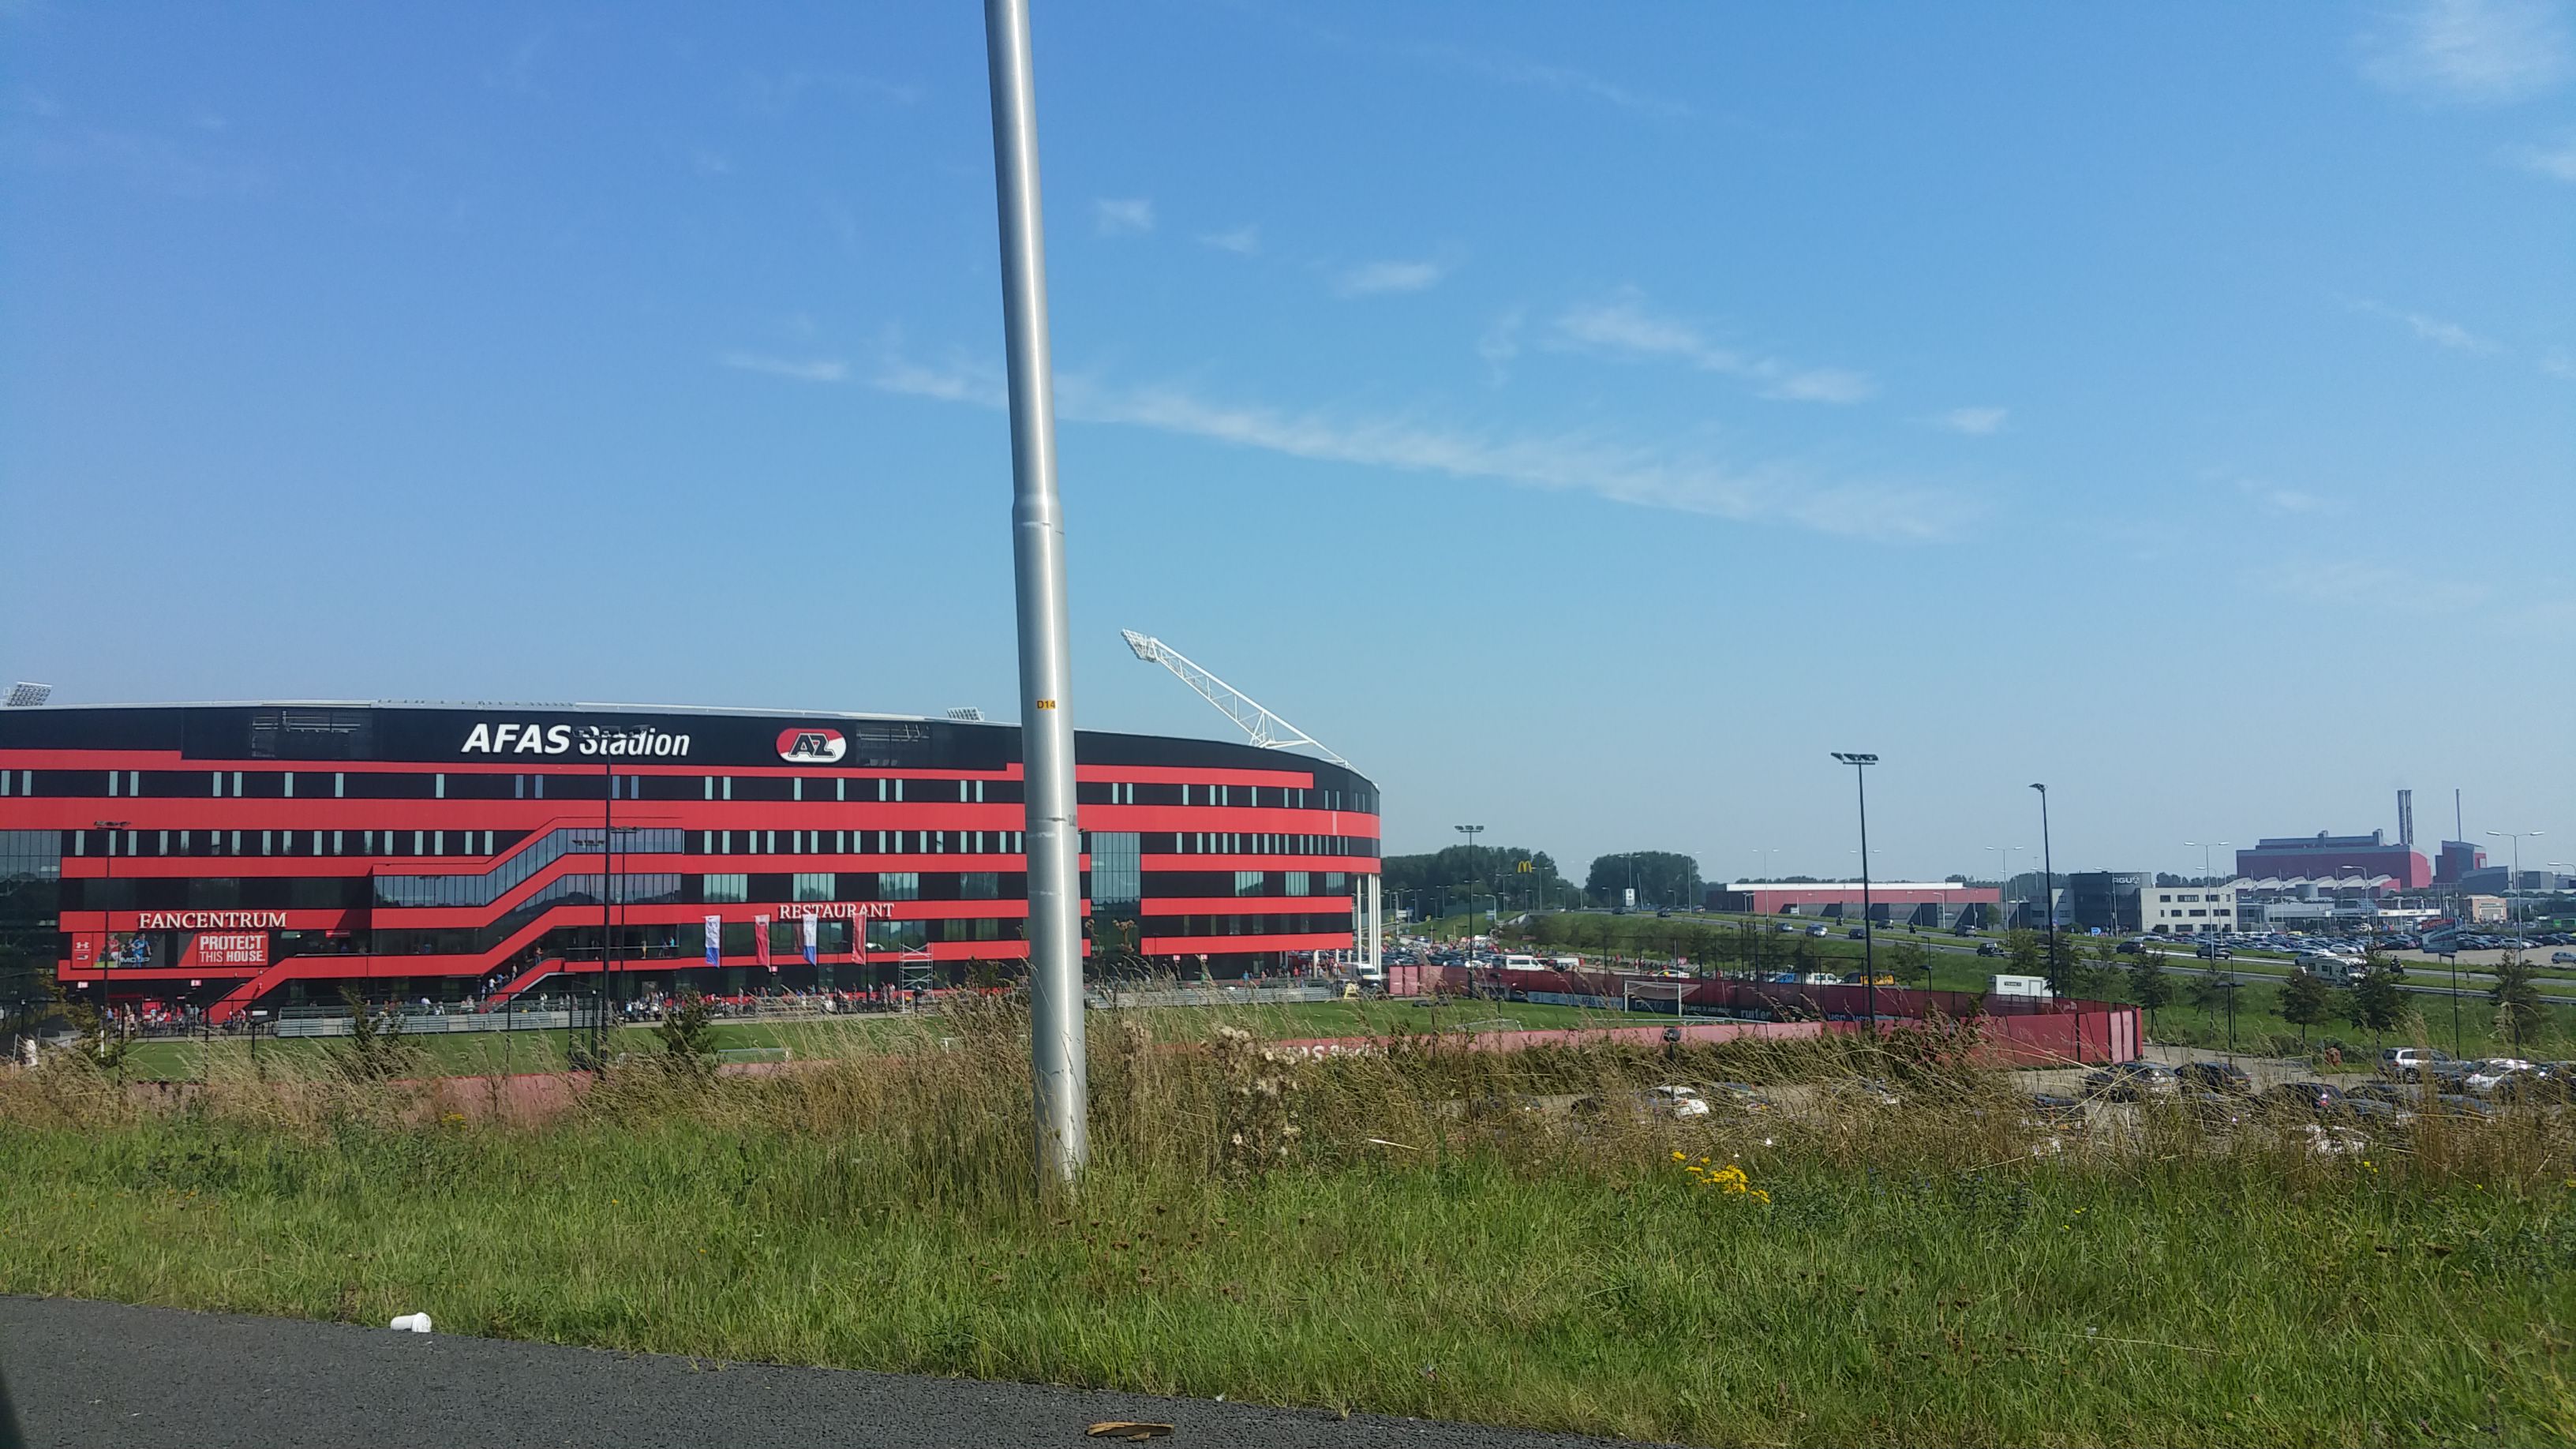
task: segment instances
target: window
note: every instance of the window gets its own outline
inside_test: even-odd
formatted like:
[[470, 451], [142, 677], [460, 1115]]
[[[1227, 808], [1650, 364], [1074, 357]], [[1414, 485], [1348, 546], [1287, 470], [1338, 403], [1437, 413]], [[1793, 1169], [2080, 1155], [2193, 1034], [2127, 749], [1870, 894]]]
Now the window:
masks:
[[742, 903], [748, 901], [748, 875], [739, 873], [706, 874], [703, 878], [703, 900], [708, 903]]
[[888, 901], [910, 901], [920, 899], [920, 880], [917, 872], [880, 872], [877, 877], [877, 899]]
[[[999, 874], [995, 872], [964, 872], [959, 877], [959, 898], [964, 899], [995, 899], [999, 897]], [[1099, 871], [1095, 855], [1095, 901], [1099, 899], [1098, 887]]]
[[1309, 872], [1300, 870], [1285, 872], [1285, 894], [1294, 897], [1301, 897], [1311, 894], [1311, 877]]
[[1262, 894], [1263, 873], [1259, 871], [1238, 871], [1233, 872], [1233, 893], [1237, 896], [1256, 896]]
[[1141, 898], [1141, 838], [1136, 832], [1092, 832], [1089, 843], [1091, 858], [1091, 894], [1096, 906], [1116, 906], [1135, 905]]
[[791, 887], [792, 900], [799, 902], [819, 902], [832, 900], [834, 894], [835, 876], [830, 872], [799, 872], [793, 876]]

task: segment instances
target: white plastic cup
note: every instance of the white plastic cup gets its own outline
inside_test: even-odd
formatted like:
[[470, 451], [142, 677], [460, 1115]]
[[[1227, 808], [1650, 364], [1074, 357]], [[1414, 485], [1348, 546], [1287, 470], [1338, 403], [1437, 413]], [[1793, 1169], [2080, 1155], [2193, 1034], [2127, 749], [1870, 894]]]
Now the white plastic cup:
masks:
[[389, 1325], [392, 1330], [426, 1334], [432, 1332], [432, 1321], [429, 1315], [423, 1311], [395, 1317]]

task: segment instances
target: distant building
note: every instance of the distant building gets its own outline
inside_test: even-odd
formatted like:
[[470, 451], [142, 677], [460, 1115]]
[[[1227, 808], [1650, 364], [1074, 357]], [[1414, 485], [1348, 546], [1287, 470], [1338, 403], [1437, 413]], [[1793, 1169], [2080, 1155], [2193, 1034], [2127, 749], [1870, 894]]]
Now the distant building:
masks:
[[2462, 915], [2470, 922], [2480, 924], [2500, 924], [2507, 920], [2507, 902], [2499, 895], [2469, 894], [2462, 899]]
[[2073, 872], [2066, 877], [2073, 925], [2079, 929], [2119, 933], [2142, 930], [2141, 895], [2152, 878], [2148, 872]]
[[2433, 878], [2434, 884], [2457, 885], [2465, 875], [2484, 866], [2486, 862], [2484, 851], [2473, 843], [2462, 841], [2444, 841], [2441, 846]]
[[2259, 840], [2255, 847], [2236, 852], [2236, 874], [2253, 878], [2334, 877], [2341, 875], [2389, 876], [2400, 890], [2426, 889], [2433, 881], [2433, 868], [2423, 855], [2404, 846], [2387, 842], [2382, 831], [2374, 830], [2367, 835], [2335, 836], [2322, 832], [2312, 837], [2270, 838]]
[[2232, 881], [2217, 885], [2172, 887], [2150, 886], [2141, 893], [2142, 929], [2155, 934], [2188, 935], [2225, 932], [2237, 929], [2237, 894], [2240, 882]]
[[[1872, 882], [1867, 893], [1873, 919], [1879, 924], [1945, 927], [1959, 923], [1964, 915], [1970, 925], [1987, 924], [2001, 903], [1999, 886], [1971, 886], [1956, 882]], [[1739, 881], [1705, 888], [1705, 906], [1711, 910], [1771, 915], [1788, 914], [1859, 920], [1863, 904], [1863, 888], [1859, 882], [1792, 883]]]

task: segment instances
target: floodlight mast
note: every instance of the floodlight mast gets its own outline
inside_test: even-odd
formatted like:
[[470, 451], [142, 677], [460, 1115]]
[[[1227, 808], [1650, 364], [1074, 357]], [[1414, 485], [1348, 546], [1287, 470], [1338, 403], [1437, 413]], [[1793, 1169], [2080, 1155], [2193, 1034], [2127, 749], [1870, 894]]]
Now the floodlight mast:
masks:
[[1309, 748], [1334, 764], [1350, 767], [1349, 761], [1158, 639], [1132, 630], [1121, 630], [1123, 639], [1140, 660], [1163, 666], [1228, 717], [1258, 747], [1269, 749]]

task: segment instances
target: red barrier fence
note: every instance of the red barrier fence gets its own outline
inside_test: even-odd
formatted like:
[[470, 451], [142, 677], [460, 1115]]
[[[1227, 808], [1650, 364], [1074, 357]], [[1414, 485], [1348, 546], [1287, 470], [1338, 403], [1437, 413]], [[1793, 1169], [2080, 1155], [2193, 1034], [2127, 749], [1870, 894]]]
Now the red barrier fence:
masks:
[[[1873, 1011], [1883, 1029], [1902, 1029], [1933, 1014], [1977, 1023], [1982, 1039], [1979, 1056], [1997, 1065], [2092, 1065], [2135, 1059], [2144, 1045], [2136, 1007], [2072, 998], [2035, 998], [1882, 986], [1814, 985], [1582, 972], [1469, 970], [1457, 967], [1390, 967], [1390, 994], [1409, 996], [1435, 991], [1500, 1002], [1573, 998], [1585, 1004], [1661, 1009], [1674, 995], [1629, 999], [1631, 983], [1675, 989], [1685, 1041], [1812, 1036], [1817, 1032], [1745, 1031], [1746, 1027], [1798, 1026], [1841, 1031], [1865, 1030]], [[1662, 1040], [1663, 1027], [1645, 1026], [1558, 1032], [1480, 1033], [1477, 1046], [1506, 1050], [1563, 1039]]]

